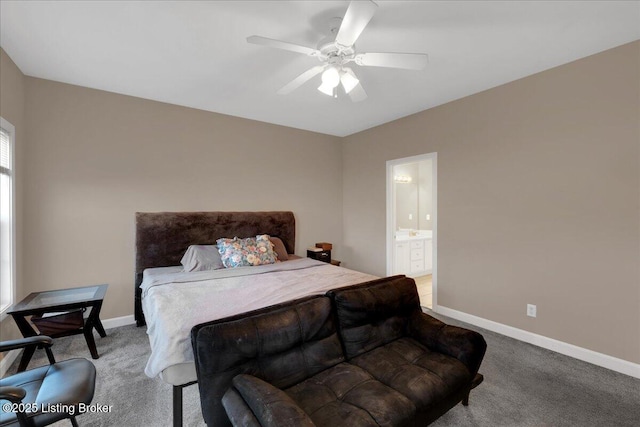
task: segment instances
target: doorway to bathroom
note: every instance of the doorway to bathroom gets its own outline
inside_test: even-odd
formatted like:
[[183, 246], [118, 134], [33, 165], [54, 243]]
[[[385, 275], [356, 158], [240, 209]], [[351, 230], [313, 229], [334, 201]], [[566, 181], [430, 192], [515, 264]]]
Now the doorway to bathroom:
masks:
[[437, 306], [437, 153], [430, 153], [421, 155], [387, 161], [386, 167], [387, 177], [387, 232], [386, 245], [387, 275], [404, 274], [415, 279], [420, 297], [421, 305], [435, 311]]

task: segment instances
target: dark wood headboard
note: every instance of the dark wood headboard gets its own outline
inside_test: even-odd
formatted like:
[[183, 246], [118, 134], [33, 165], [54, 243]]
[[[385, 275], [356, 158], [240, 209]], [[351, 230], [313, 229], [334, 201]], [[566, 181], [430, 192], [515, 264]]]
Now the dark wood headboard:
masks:
[[136, 227], [135, 300], [135, 319], [138, 326], [145, 325], [141, 304], [141, 292], [142, 274], [145, 268], [180, 265], [180, 260], [189, 246], [195, 244], [214, 244], [219, 238], [236, 236], [242, 238], [263, 234], [279, 237], [283, 241], [288, 253], [295, 253], [295, 219], [293, 213], [288, 211], [273, 211], [269, 212], [161, 212], [151, 213], [139, 212], [135, 213]]

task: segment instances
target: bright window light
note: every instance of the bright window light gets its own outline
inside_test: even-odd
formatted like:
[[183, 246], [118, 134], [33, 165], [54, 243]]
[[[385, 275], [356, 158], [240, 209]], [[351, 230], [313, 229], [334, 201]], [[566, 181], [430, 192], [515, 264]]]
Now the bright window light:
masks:
[[15, 271], [15, 233], [14, 210], [14, 161], [13, 157], [14, 135], [14, 127], [4, 119], [0, 118], [0, 312], [4, 312], [14, 301], [15, 293], [14, 275]]

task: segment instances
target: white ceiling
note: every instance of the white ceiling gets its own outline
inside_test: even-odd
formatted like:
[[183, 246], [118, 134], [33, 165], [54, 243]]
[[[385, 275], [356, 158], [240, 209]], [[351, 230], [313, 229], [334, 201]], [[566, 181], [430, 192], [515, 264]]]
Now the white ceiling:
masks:
[[429, 64], [424, 72], [353, 66], [369, 98], [356, 104], [344, 96], [334, 99], [317, 91], [320, 75], [289, 95], [278, 95], [275, 91], [318, 62], [316, 58], [246, 43], [246, 36], [259, 35], [314, 47], [325, 36], [330, 17], [343, 16], [349, 1], [67, 1], [0, 1], [0, 45], [26, 75], [339, 136], [344, 136], [632, 41], [640, 39], [640, 2], [636, 1], [377, 1], [379, 9], [356, 43], [357, 52], [413, 52], [429, 54]]

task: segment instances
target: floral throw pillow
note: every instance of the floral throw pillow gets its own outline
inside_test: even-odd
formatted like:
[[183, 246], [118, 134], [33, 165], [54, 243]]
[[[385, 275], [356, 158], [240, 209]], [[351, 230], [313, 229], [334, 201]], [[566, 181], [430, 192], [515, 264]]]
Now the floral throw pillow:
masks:
[[259, 265], [272, 264], [277, 261], [277, 257], [273, 249], [273, 245], [270, 240], [268, 234], [242, 239], [235, 237], [233, 239], [225, 238], [217, 239], [218, 250], [220, 254], [222, 262], [225, 268], [232, 268], [244, 266], [255, 266]]

